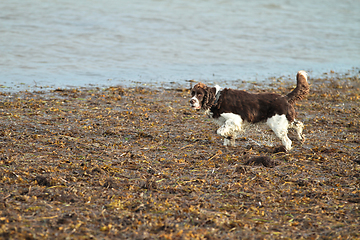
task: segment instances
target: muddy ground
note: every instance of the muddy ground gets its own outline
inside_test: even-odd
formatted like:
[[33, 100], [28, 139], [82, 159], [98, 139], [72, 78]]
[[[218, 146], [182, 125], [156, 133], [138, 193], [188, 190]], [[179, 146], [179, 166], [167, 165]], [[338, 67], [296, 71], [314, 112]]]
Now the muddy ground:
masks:
[[[268, 128], [259, 126], [249, 129], [237, 142], [237, 146], [227, 148], [222, 145], [222, 139], [215, 134], [216, 126], [202, 113], [189, 108], [189, 89], [157, 89], [113, 87], [105, 89], [59, 89], [49, 92], [0, 93], [0, 238], [5, 239], [231, 239], [353, 239], [360, 238], [360, 115], [360, 80], [356, 77], [334, 77], [330, 76], [322, 79], [311, 79], [311, 92], [307, 98], [297, 104], [298, 117], [305, 125], [306, 142], [302, 144], [294, 140], [292, 152], [272, 152], [281, 143]], [[268, 90], [284, 94], [289, 92], [294, 86], [294, 80], [273, 79]], [[260, 92], [261, 86], [254, 85], [252, 92]], [[289, 136], [293, 139], [294, 133], [290, 132]]]

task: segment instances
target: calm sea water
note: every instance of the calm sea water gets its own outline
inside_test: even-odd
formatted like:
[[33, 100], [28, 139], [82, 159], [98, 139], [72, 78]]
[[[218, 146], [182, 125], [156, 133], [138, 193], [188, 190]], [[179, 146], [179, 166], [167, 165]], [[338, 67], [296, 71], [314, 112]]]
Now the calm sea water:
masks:
[[318, 76], [325, 72], [333, 71], [343, 73], [360, 66], [360, 1], [356, 0], [297, 1], [285, 0], [140, 0], [127, 1], [123, 0], [104, 1], [96, 0], [56, 0], [52, 1], [40, 0], [0, 0], [0, 86], [6, 90], [32, 89], [38, 86], [48, 86], [52, 88], [72, 86], [146, 85], [153, 86], [161, 85], [165, 86], [178, 85], [189, 86], [186, 80], [193, 79], [210, 83], [229, 84], [235, 86], [243, 80], [260, 82], [270, 77], [289, 76], [293, 78], [298, 70], [306, 70], [313, 76]]

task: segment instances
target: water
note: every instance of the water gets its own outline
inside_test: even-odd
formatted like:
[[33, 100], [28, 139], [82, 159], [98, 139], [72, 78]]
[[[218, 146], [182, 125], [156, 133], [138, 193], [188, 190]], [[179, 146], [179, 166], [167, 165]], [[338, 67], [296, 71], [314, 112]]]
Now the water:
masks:
[[298, 70], [308, 70], [311, 76], [317, 76], [331, 70], [341, 73], [360, 67], [360, 1], [356, 0], [299, 1], [281, 0], [261, 0], [257, 1], [233, 0], [146, 0], [123, 1], [77, 0], [78, 1], [62, 0], [47, 1], [43, 0], [1, 0], [0, 6], [0, 86], [6, 90], [14, 90], [33, 89], [37, 86], [48, 86], [52, 88], [72, 86], [99, 86], [120, 85], [127, 86], [140, 85], [155, 86], [188, 85], [186, 80], [191, 79], [212, 83], [236, 85], [243, 80], [260, 82], [267, 78], [275, 76], [289, 76], [293, 78]]

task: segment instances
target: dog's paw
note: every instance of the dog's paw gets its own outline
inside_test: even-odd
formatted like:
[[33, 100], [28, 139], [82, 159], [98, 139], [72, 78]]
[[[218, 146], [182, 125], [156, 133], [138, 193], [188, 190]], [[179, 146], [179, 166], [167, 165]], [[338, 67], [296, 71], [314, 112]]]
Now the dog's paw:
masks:
[[305, 143], [306, 139], [304, 135], [302, 135], [300, 140], [299, 138], [299, 142], [302, 144]]

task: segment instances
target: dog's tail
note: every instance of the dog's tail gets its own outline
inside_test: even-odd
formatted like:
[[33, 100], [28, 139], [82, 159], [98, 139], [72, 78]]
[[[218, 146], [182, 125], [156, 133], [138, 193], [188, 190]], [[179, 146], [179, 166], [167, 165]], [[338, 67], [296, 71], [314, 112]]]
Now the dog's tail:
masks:
[[302, 70], [297, 73], [297, 85], [295, 89], [293, 91], [286, 95], [286, 97], [289, 103], [292, 105], [297, 101], [301, 100], [302, 99], [309, 93], [310, 89], [310, 87], [307, 80], [308, 75], [307, 74], [305, 71]]

